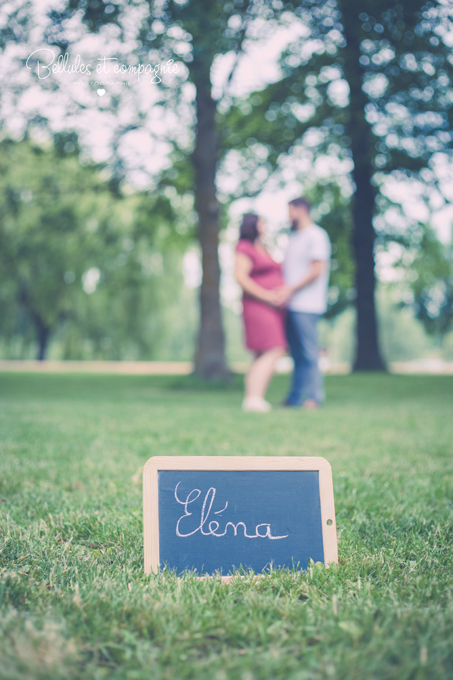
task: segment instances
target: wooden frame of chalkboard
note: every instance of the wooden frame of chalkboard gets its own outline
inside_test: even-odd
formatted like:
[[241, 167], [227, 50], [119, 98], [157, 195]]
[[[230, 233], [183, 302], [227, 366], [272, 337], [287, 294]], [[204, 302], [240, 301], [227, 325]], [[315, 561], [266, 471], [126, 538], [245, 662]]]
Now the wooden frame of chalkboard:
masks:
[[158, 572], [160, 567], [159, 542], [159, 471], [268, 471], [318, 471], [320, 508], [322, 531], [322, 546], [325, 566], [338, 562], [336, 525], [331, 465], [323, 457], [261, 457], [189, 456], [185, 457], [169, 456], [154, 456], [146, 462], [143, 473], [144, 561], [145, 573]]

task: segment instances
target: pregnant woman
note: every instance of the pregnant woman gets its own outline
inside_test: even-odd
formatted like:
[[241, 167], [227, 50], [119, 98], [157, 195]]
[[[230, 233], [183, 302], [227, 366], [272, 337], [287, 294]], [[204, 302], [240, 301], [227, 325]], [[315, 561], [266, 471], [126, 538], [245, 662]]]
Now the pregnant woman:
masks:
[[255, 214], [245, 214], [241, 223], [239, 240], [236, 249], [235, 278], [243, 290], [243, 316], [246, 346], [254, 355], [254, 359], [245, 379], [245, 397], [243, 403], [243, 411], [268, 412], [272, 407], [264, 398], [277, 361], [285, 353], [286, 343], [284, 328], [285, 311], [280, 307], [285, 298], [283, 293], [284, 283], [280, 264], [274, 261], [262, 243], [261, 238], [265, 232], [266, 222]]

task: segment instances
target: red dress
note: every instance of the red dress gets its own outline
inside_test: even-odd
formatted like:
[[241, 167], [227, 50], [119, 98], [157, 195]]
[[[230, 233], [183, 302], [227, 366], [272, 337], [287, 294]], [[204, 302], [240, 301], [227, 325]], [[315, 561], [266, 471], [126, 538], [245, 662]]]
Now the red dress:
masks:
[[[245, 333], [245, 343], [247, 348], [253, 352], [260, 353], [273, 348], [279, 347], [286, 348], [287, 344], [284, 329], [285, 310], [276, 309], [244, 293], [243, 298], [243, 317]], [[236, 251], [244, 254], [252, 261], [253, 265], [249, 275], [254, 281], [262, 287], [270, 290], [283, 286], [284, 282], [281, 265], [274, 261], [270, 255], [259, 250], [248, 240], [239, 240]]]

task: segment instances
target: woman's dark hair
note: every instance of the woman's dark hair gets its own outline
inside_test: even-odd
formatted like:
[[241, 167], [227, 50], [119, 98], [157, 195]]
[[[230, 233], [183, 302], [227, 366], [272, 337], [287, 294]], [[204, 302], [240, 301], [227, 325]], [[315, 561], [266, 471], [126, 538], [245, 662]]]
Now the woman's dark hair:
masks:
[[257, 224], [258, 224], [259, 216], [253, 213], [248, 213], [243, 216], [242, 221], [240, 227], [239, 240], [245, 240], [249, 241], [253, 243], [257, 239], [259, 235]]

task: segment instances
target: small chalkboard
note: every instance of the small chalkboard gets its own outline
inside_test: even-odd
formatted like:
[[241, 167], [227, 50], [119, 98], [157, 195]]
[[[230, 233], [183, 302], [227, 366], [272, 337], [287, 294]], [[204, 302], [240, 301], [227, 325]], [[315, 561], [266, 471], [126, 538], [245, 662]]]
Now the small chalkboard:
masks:
[[240, 568], [258, 573], [279, 567], [306, 569], [310, 560], [327, 564], [337, 561], [337, 542], [331, 467], [323, 457], [201, 457], [154, 457], [148, 460], [144, 469], [144, 543], [145, 573], [156, 572], [165, 567], [181, 573], [194, 570], [201, 575], [220, 573], [226, 576]]

